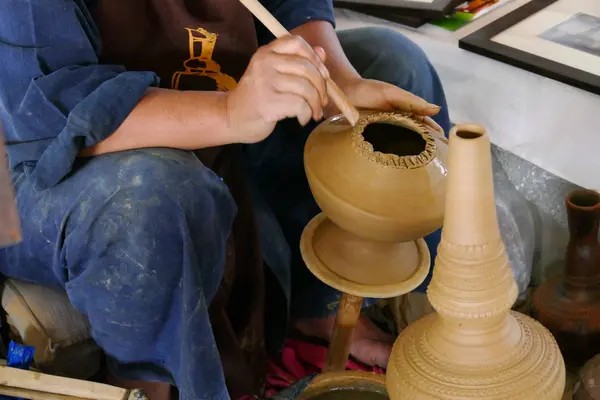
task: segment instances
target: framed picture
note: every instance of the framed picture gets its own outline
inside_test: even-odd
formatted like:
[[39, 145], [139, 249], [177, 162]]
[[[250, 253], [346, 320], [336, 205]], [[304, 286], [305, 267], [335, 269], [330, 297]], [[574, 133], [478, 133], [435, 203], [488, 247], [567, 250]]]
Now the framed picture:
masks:
[[459, 47], [559, 81], [600, 95], [600, 0], [533, 0], [532, 1], [459, 41]]
[[381, 18], [386, 18], [384, 13], [393, 13], [395, 18], [409, 18], [429, 19], [440, 18], [452, 11], [455, 6], [465, 2], [465, 0], [334, 0], [334, 5], [338, 7], [350, 9], [370, 14], [377, 12]]
[[428, 18], [423, 18], [412, 16], [408, 16], [401, 12], [392, 11], [379, 9], [380, 8], [373, 8], [367, 7], [358, 9], [350, 7], [347, 9], [350, 9], [361, 12], [368, 15], [407, 26], [413, 28], [418, 28], [429, 22], [431, 20]]

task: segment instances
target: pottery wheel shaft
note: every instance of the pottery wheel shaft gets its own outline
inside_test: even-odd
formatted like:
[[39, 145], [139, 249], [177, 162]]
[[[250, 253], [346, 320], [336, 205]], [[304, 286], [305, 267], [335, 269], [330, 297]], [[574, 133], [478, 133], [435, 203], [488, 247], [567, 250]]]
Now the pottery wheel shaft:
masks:
[[333, 372], [346, 370], [345, 369], [349, 356], [349, 351], [352, 335], [359, 318], [364, 298], [343, 293], [341, 297], [336, 317], [334, 329], [330, 340], [330, 344], [325, 365], [322, 372]]

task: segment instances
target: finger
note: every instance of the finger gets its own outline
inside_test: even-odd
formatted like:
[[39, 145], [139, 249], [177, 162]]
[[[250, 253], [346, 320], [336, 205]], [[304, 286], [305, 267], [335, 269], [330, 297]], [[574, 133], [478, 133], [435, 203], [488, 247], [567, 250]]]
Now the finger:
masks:
[[301, 97], [310, 107], [312, 111], [312, 117], [317, 121], [323, 118], [323, 109], [322, 98], [315, 86], [306, 78], [298, 75], [278, 74], [272, 78], [271, 83], [274, 89], [280, 93], [291, 94]]
[[312, 119], [312, 109], [308, 103], [301, 97], [293, 94], [281, 93], [275, 100], [273, 107], [277, 107], [278, 119], [279, 120], [286, 118], [297, 118], [300, 124], [304, 126]]
[[311, 84], [315, 87], [319, 94], [321, 99], [321, 105], [325, 107], [328, 103], [327, 84], [315, 66], [306, 59], [295, 55], [279, 55], [278, 58], [283, 62], [277, 62], [273, 67], [279, 72], [283, 74], [300, 76], [309, 80]]
[[384, 95], [386, 99], [393, 107], [419, 115], [428, 116], [432, 116], [438, 114], [440, 110], [439, 106], [431, 104], [418, 96], [406, 91], [390, 85], [391, 86], [385, 88]]
[[315, 51], [305, 40], [298, 36], [289, 35], [278, 39], [268, 46], [274, 52], [280, 54], [297, 55], [307, 59], [315, 66], [325, 80], [330, 77], [329, 72], [320, 57]]

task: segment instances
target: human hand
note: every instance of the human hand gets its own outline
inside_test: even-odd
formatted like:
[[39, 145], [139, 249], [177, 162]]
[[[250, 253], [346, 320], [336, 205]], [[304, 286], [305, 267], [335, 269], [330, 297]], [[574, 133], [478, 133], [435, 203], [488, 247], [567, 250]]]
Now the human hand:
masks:
[[[402, 89], [394, 85], [379, 81], [359, 78], [346, 82], [340, 86], [351, 103], [357, 108], [370, 109], [384, 111], [403, 111], [412, 113], [418, 119], [433, 129], [443, 134], [443, 129], [434, 121], [430, 117], [437, 114], [440, 110], [439, 106], [431, 104], [421, 98]], [[338, 111], [329, 107], [327, 111], [329, 117]]]
[[262, 140], [271, 134], [277, 122], [286, 118], [296, 118], [304, 126], [312, 119], [319, 122], [324, 116], [324, 108], [328, 103], [326, 80], [330, 75], [324, 64], [325, 52], [321, 47], [313, 48], [301, 38], [297, 36], [285, 36], [259, 49], [252, 59], [237, 88], [228, 93], [226, 106], [228, 123], [236, 142], [245, 143], [254, 143]]

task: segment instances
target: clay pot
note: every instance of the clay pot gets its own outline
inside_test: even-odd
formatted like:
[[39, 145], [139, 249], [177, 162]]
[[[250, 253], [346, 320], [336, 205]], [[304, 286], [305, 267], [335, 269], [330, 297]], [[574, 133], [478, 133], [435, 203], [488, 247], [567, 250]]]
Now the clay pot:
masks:
[[568, 364], [579, 366], [600, 352], [600, 246], [598, 239], [600, 220], [600, 194], [594, 191], [580, 190], [571, 193], [566, 200], [570, 237], [566, 253], [565, 273], [548, 278], [537, 290], [533, 298], [534, 308], [533, 315], [537, 319], [553, 333]]
[[323, 213], [314, 218], [304, 230], [301, 241], [302, 254], [306, 264], [313, 274], [330, 286], [356, 296], [386, 298], [400, 295], [415, 289], [426, 278], [430, 265], [429, 251], [422, 237], [441, 227], [444, 209], [447, 146], [445, 138], [408, 114], [363, 112], [354, 129], [341, 118], [332, 118], [322, 123], [311, 134], [305, 146], [305, 168], [311, 190]]
[[600, 400], [600, 354], [587, 362], [581, 370], [580, 379], [575, 385], [573, 392], [573, 400]]
[[389, 362], [386, 383], [391, 399], [448, 400], [485, 399], [539, 400], [558, 400], [562, 397], [565, 384], [565, 367], [557, 345], [550, 333], [535, 320], [510, 310], [517, 297], [517, 289], [498, 225], [494, 196], [489, 138], [484, 128], [476, 125], [458, 125], [450, 134], [448, 165], [448, 188], [446, 198], [444, 224], [431, 284], [428, 289], [428, 298], [437, 312], [429, 315], [410, 325], [403, 331], [396, 342]]
[[385, 385], [385, 376], [370, 373], [357, 371], [346, 371], [344, 372], [337, 372], [327, 373], [317, 376], [300, 396], [297, 400], [384, 400], [389, 399]]
[[405, 114], [362, 112], [360, 120], [353, 129], [343, 120], [331, 119], [324, 122], [312, 132], [306, 144], [304, 157], [306, 174], [313, 194], [320, 208], [335, 225], [360, 237], [374, 241], [405, 242], [421, 238], [438, 229], [442, 225], [446, 184], [446, 170], [447, 146], [444, 139], [432, 132], [429, 128]]

